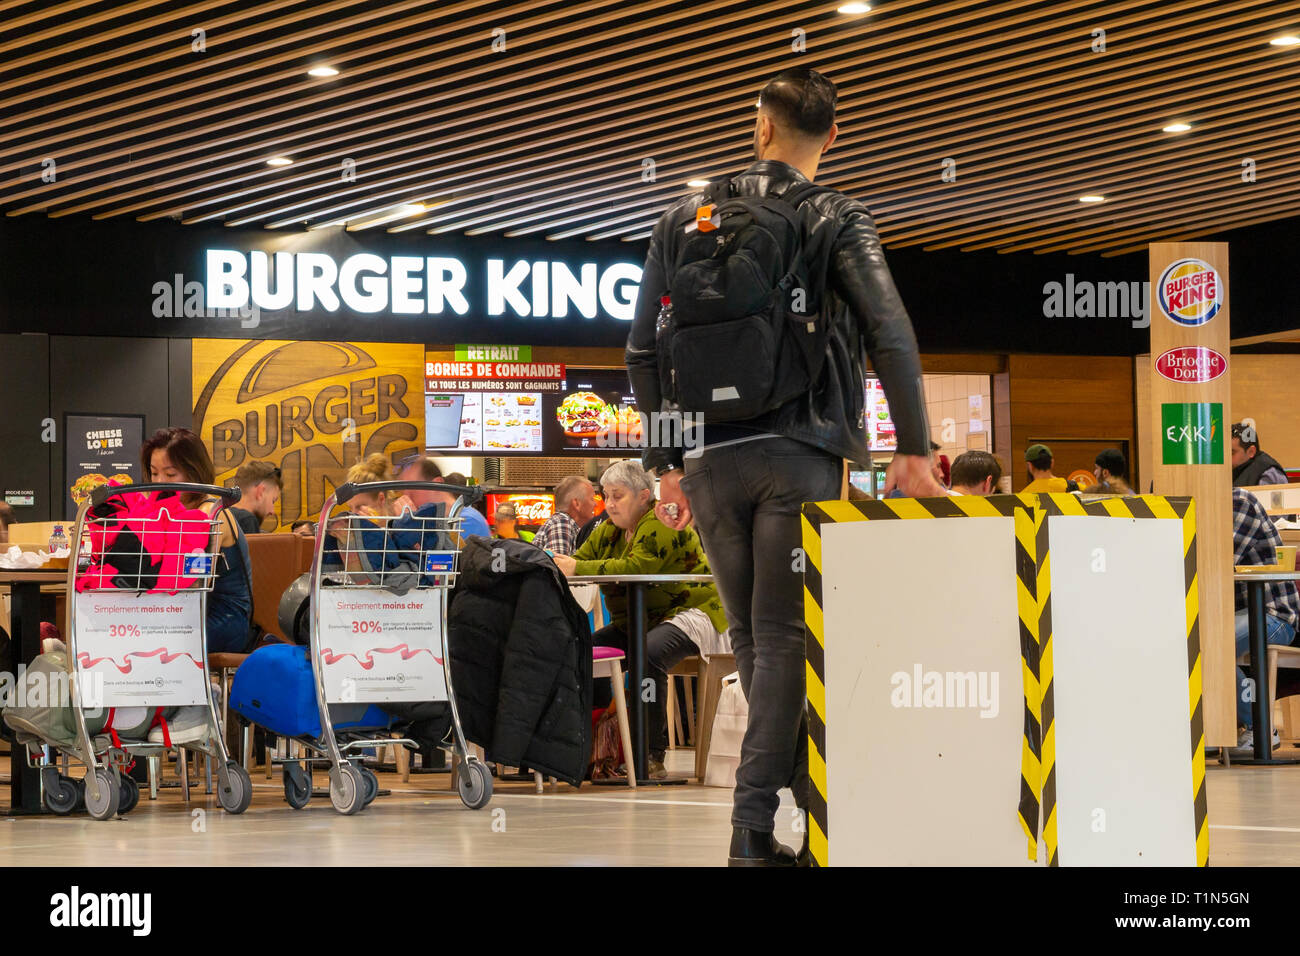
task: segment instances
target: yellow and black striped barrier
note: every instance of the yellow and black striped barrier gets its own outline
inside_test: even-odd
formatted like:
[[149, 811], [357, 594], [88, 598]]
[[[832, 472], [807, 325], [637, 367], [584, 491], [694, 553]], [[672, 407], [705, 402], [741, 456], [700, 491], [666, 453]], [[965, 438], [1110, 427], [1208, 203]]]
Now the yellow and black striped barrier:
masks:
[[1020, 802], [1017, 812], [1028, 843], [1029, 859], [1035, 858], [1039, 818], [1040, 712], [1036, 585], [1033, 514], [1029, 505], [1013, 495], [916, 498], [827, 502], [804, 505], [802, 516], [802, 544], [806, 558], [804, 579], [810, 779], [809, 846], [814, 865], [825, 866], [828, 858], [827, 765], [825, 713], [825, 684], [821, 531], [823, 524], [853, 521], [979, 517], [1010, 517], [1015, 518], [1018, 607], [1024, 694], [1024, 737], [1022, 746]]
[[1147, 495], [1085, 499], [1072, 494], [1034, 494], [824, 502], [805, 504], [802, 513], [802, 546], [806, 557], [804, 579], [810, 792], [809, 847], [814, 865], [825, 866], [829, 858], [829, 836], [826, 734], [825, 647], [822, 582], [822, 531], [824, 524], [856, 521], [977, 517], [1014, 517], [1017, 596], [1024, 707], [1020, 791], [1017, 815], [1027, 841], [1028, 859], [1036, 859], [1040, 822], [1049, 866], [1058, 865], [1051, 592], [1051, 553], [1047, 518], [1057, 514], [1181, 520], [1183, 529], [1184, 564], [1196, 853], [1197, 865], [1208, 865], [1208, 849], [1200, 649], [1196, 584], [1195, 512], [1191, 499]]

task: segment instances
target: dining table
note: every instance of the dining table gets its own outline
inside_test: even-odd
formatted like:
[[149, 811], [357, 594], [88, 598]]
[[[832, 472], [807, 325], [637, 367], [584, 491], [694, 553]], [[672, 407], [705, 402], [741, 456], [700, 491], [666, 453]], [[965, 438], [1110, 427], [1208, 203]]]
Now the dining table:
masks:
[[714, 583], [712, 574], [670, 574], [634, 574], [572, 575], [567, 578], [569, 584], [625, 585], [628, 593], [628, 647], [627, 654], [630, 692], [627, 696], [634, 765], [637, 775], [637, 787], [685, 784], [690, 777], [671, 774], [665, 778], [651, 779], [647, 777], [648, 735], [647, 702], [642, 691], [646, 677], [646, 591], [651, 587], [672, 583]]
[[1249, 758], [1232, 758], [1233, 764], [1260, 765], [1288, 765], [1300, 763], [1300, 757], [1275, 757], [1272, 752], [1272, 715], [1269, 703], [1271, 697], [1267, 662], [1266, 621], [1264, 586], [1271, 582], [1300, 582], [1300, 571], [1266, 567], [1258, 569], [1238, 565], [1233, 576], [1234, 581], [1245, 583], [1247, 591], [1247, 609], [1249, 628], [1250, 669], [1255, 688], [1252, 706], [1253, 742], [1253, 756]]

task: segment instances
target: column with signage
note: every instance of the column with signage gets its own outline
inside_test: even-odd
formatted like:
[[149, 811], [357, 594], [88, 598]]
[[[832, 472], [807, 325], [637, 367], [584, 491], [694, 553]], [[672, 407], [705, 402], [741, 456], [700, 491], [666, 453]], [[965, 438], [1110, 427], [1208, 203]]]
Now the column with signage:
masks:
[[1157, 436], [1152, 476], [1156, 495], [1194, 497], [1197, 517], [1197, 568], [1200, 649], [1206, 746], [1231, 746], [1236, 744], [1231, 477], [1229, 446], [1231, 425], [1229, 360], [1228, 245], [1223, 243], [1159, 243], [1150, 245], [1151, 319], [1150, 331], [1151, 353], [1150, 397], [1153, 434]]

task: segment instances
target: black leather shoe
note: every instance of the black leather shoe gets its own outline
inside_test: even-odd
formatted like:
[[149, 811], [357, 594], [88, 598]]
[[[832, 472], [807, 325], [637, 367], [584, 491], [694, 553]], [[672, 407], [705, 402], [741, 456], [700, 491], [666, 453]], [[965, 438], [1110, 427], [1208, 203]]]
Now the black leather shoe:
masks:
[[728, 867], [791, 867], [796, 865], [796, 854], [789, 848], [778, 842], [773, 834], [740, 827], [734, 827], [729, 854]]

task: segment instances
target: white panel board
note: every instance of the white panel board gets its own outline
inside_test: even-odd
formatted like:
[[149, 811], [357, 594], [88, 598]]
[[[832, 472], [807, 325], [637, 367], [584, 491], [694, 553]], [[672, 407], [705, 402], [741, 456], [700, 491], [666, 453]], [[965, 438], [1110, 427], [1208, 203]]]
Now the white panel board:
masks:
[[1196, 866], [1182, 534], [1180, 521], [1082, 516], [1054, 516], [1047, 518], [1051, 557], [1058, 842], [1059, 866]]
[[[830, 865], [1027, 865], [1027, 842], [1017, 818], [1023, 721], [1023, 685], [1018, 633], [1014, 520], [1008, 517], [881, 520], [822, 524], [823, 607], [825, 626], [827, 792]], [[926, 706], [925, 676], [943, 674], [942, 706]], [[970, 682], [948, 675], [971, 675], [976, 694], [969, 694]], [[919, 668], [923, 687], [912, 687]], [[932, 686], [929, 703], [939, 700]]]

